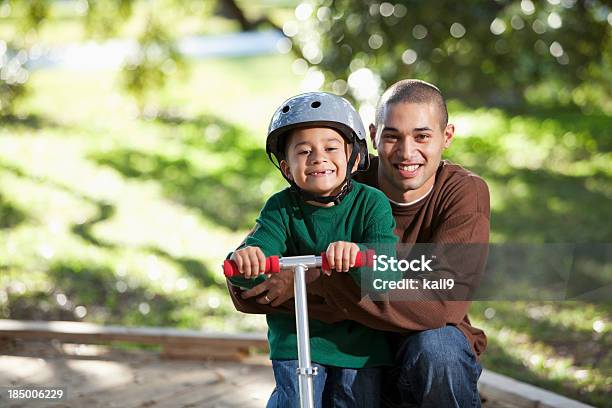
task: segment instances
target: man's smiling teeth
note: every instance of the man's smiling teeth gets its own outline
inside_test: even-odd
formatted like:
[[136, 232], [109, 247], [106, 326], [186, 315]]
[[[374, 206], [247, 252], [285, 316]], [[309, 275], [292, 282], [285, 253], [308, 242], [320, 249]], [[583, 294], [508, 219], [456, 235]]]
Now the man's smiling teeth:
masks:
[[416, 164], [414, 165], [398, 165], [398, 167], [400, 170], [407, 171], [413, 171], [417, 169], [420, 165]]
[[307, 173], [310, 175], [324, 175], [331, 174], [335, 171], [331, 170], [325, 170], [321, 171]]

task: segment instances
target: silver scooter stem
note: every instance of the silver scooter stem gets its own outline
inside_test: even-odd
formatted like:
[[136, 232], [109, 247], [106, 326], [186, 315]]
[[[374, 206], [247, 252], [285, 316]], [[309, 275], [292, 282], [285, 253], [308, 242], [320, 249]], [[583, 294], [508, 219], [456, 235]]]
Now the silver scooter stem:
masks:
[[303, 265], [295, 266], [294, 283], [295, 308], [298, 352], [298, 373], [300, 400], [301, 408], [314, 408], [313, 389], [313, 375], [317, 374], [311, 363], [309, 327], [308, 322], [308, 314], [305, 275], [307, 267]]
[[294, 269], [294, 290], [297, 340], [298, 350], [298, 367], [297, 371], [298, 377], [301, 408], [314, 408], [313, 376], [317, 374], [317, 369], [312, 367], [310, 349], [310, 342], [308, 316], [307, 297], [305, 274], [309, 267], [320, 267], [322, 263], [321, 256], [296, 256], [294, 257], [285, 257], [280, 260], [280, 269]]

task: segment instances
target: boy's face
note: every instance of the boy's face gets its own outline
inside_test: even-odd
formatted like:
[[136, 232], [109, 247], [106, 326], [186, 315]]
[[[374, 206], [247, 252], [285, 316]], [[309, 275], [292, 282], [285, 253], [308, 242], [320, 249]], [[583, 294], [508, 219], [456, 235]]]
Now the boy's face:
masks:
[[[352, 148], [339, 133], [333, 129], [320, 127], [297, 128], [289, 135], [286, 148], [286, 160], [282, 160], [280, 164], [283, 172], [288, 178], [292, 180], [303, 190], [322, 196], [329, 196], [339, 192], [345, 179], [348, 159]], [[358, 159], [354, 167], [353, 171], [358, 167]]]

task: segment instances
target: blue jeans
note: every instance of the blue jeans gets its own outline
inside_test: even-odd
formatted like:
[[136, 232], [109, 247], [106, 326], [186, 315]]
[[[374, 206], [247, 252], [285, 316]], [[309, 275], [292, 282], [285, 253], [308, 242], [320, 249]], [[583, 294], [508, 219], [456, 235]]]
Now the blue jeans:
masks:
[[383, 406], [387, 407], [458, 408], [482, 407], [477, 387], [477, 382], [482, 370], [464, 334], [455, 326], [446, 326], [441, 328], [423, 331], [409, 335], [400, 341], [395, 366], [384, 373]]
[[[355, 369], [326, 366], [314, 363], [313, 367], [318, 367], [318, 374], [313, 377], [314, 398], [315, 408], [325, 408], [329, 407], [340, 408], [358, 407], [369, 408], [379, 407], [381, 398], [382, 368], [378, 367]], [[288, 408], [299, 407], [299, 387], [297, 374], [298, 360], [272, 360], [272, 363], [276, 386], [267, 404], [267, 408]]]

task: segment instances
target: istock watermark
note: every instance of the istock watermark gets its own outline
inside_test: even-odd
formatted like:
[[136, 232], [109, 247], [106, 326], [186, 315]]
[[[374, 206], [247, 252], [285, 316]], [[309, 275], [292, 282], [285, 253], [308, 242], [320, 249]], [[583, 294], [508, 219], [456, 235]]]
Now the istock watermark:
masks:
[[417, 273], [434, 272], [432, 264], [437, 256], [428, 257], [422, 254], [416, 259], [397, 259], [396, 257], [384, 254], [380, 255], [374, 255], [372, 269], [376, 276], [382, 272], [392, 272], [391, 274], [396, 276], [379, 277], [374, 277], [372, 281], [372, 287], [376, 290], [417, 290], [421, 289], [428, 290], [450, 290], [454, 288], [455, 283], [453, 278], [437, 279], [419, 278], [421, 279], [409, 278], [404, 278], [397, 280], [398, 275], [393, 273], [394, 272], [404, 273], [409, 272]]
[[404, 259], [396, 259], [395, 257], [382, 254], [384, 255], [374, 255], [373, 260], [373, 267], [374, 271], [382, 272], [391, 271], [396, 271], [405, 272], [409, 271], [418, 272], [428, 272], [426, 271], [434, 272], [430, 265], [436, 256], [428, 259], [422, 254], [419, 259], [414, 259], [410, 260]]
[[368, 296], [374, 300], [389, 301], [452, 300], [464, 301], [479, 300], [511, 300], [544, 301], [583, 300], [593, 302], [609, 302], [609, 294], [612, 290], [612, 243], [552, 243], [548, 244], [423, 244], [386, 246], [378, 244], [364, 244], [375, 251], [375, 255], [368, 266], [352, 272], [354, 278], [360, 283], [363, 296]]
[[455, 285], [455, 282], [453, 278], [448, 278], [435, 280], [431, 280], [426, 278], [419, 279], [407, 278], [399, 280], [388, 280], [380, 278], [375, 278], [372, 283], [375, 290], [394, 290], [398, 289], [405, 290], [417, 290], [421, 289], [428, 290], [452, 290]]

